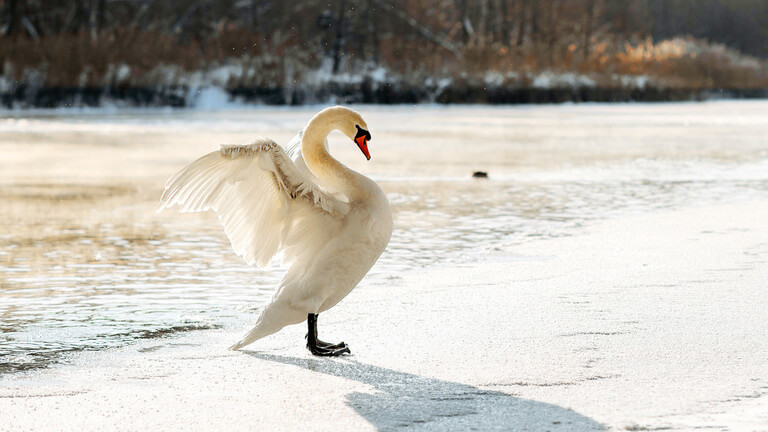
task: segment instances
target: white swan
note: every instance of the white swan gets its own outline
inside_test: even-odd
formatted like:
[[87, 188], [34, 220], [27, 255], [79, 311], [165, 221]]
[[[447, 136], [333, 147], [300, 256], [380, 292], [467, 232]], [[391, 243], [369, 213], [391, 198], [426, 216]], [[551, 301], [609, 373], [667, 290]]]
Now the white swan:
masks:
[[326, 137], [332, 130], [339, 130], [355, 142], [369, 161], [367, 142], [371, 137], [365, 122], [358, 113], [346, 107], [337, 106], [322, 110], [311, 119], [300, 137], [301, 151], [294, 162], [273, 140], [262, 138], [249, 145], [221, 146], [220, 150], [201, 157], [167, 181], [158, 211], [177, 204], [183, 212], [216, 211], [235, 252], [249, 264], [266, 265], [280, 251], [283, 261], [291, 264], [270, 302], [261, 312], [253, 329], [230, 349], [237, 350], [288, 325], [308, 320], [307, 348], [315, 355], [338, 355], [351, 352], [344, 343], [330, 344], [317, 340], [317, 315], [335, 305], [355, 287], [374, 264], [389, 242], [393, 224], [391, 210], [385, 194], [375, 182], [339, 162], [328, 153]]

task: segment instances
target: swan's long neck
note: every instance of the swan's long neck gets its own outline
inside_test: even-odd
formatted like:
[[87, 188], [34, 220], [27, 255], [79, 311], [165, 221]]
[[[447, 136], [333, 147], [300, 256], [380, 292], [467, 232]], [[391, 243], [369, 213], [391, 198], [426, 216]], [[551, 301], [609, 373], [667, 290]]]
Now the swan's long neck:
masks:
[[321, 112], [310, 121], [304, 131], [301, 142], [302, 154], [306, 165], [312, 172], [325, 186], [343, 193], [352, 200], [361, 193], [357, 178], [359, 174], [348, 168], [330, 155], [324, 144], [327, 135], [332, 131], [339, 128], [338, 122], [331, 113]]

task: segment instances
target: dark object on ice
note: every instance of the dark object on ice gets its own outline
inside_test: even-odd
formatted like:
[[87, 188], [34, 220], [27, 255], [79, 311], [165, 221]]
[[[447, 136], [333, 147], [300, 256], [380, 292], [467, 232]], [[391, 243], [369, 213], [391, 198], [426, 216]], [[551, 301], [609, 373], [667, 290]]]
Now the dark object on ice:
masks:
[[488, 173], [483, 171], [475, 171], [472, 175], [473, 178], [484, 178], [484, 179], [488, 178]]
[[337, 356], [351, 353], [349, 347], [343, 342], [337, 344], [333, 344], [321, 341], [317, 337], [317, 320], [318, 314], [308, 314], [307, 324], [308, 322], [307, 347], [312, 354], [318, 356]]

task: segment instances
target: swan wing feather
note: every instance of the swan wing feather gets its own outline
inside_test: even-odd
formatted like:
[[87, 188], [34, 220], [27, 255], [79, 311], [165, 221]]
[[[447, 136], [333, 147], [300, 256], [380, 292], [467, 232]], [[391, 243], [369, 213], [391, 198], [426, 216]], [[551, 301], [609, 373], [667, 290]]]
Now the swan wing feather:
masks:
[[158, 211], [176, 205], [183, 212], [198, 212], [213, 209], [217, 214], [234, 251], [248, 263], [264, 267], [279, 251], [286, 262], [301, 259], [303, 254], [320, 249], [341, 226], [341, 220], [349, 211], [349, 204], [322, 189], [293, 162], [282, 147], [267, 138], [248, 145], [222, 145], [219, 151], [212, 152], [200, 158], [169, 179], [165, 188]]

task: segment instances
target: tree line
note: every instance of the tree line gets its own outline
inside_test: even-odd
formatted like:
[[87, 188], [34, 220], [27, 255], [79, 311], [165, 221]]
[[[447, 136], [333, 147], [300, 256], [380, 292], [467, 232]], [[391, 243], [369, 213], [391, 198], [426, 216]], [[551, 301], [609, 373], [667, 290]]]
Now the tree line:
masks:
[[[225, 59], [239, 58], [258, 59], [261, 75], [288, 76], [293, 69], [326, 67], [333, 74], [352, 73], [362, 65], [380, 65], [391, 71], [416, 76], [459, 76], [496, 71], [531, 71], [554, 70], [587, 73], [676, 74], [681, 70], [697, 76], [701, 86], [744, 79], [744, 73], [731, 74], [717, 70], [723, 62], [738, 68], [759, 68], [730, 52], [703, 49], [701, 44], [721, 43], [753, 57], [768, 58], [768, 1], [762, 0], [295, 0], [0, 0], [0, 75], [18, 77], [28, 68], [39, 67], [49, 85], [91, 85], [118, 64], [128, 65], [133, 76], [143, 76], [161, 63], [191, 70]], [[673, 44], [659, 45], [662, 41], [680, 36], [692, 37], [694, 42], [677, 41]], [[679, 63], [661, 64], [669, 58]]]
[[376, 61], [380, 55], [381, 44], [395, 35], [410, 39], [419, 39], [454, 54], [464, 45], [498, 43], [508, 47], [526, 44], [550, 46], [565, 38], [578, 42], [585, 55], [589, 55], [590, 40], [605, 31], [625, 36], [650, 36], [660, 39], [681, 35], [689, 35], [727, 44], [745, 53], [764, 57], [768, 56], [768, 3], [763, 0], [333, 0], [307, 0], [291, 2], [274, 0], [0, 0], [3, 20], [1, 26], [3, 37], [21, 36], [34, 39], [84, 32], [94, 39], [120, 28], [170, 35], [178, 44], [201, 43], [217, 38], [224, 29], [237, 29], [256, 35], [294, 40], [307, 48], [323, 48], [336, 57], [342, 51], [354, 51]]

